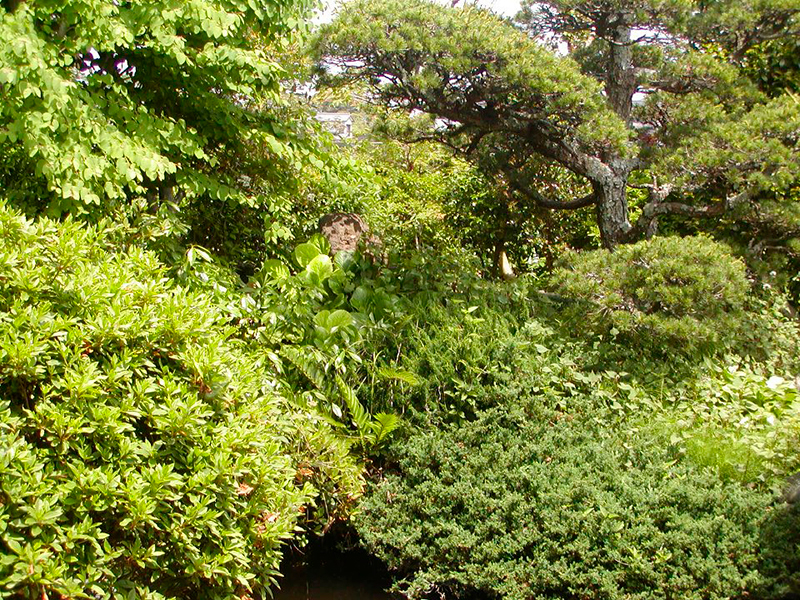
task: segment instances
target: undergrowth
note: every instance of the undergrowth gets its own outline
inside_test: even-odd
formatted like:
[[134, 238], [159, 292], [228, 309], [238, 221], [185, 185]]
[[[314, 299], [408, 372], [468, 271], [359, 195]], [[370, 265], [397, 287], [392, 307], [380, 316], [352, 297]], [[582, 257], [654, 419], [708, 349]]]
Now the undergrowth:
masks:
[[[797, 448], [800, 417], [797, 392], [782, 357], [760, 363], [747, 345], [741, 353], [709, 353], [705, 343], [670, 354], [668, 345], [656, 352], [642, 351], [642, 344], [658, 344], [657, 330], [642, 330], [637, 344], [611, 327], [593, 336], [574, 336], [577, 303], [537, 291], [539, 281], [524, 278], [514, 283], [489, 283], [463, 275], [458, 284], [410, 297], [411, 320], [388, 352], [375, 353], [374, 366], [405, 375], [392, 386], [362, 386], [367, 405], [405, 413], [405, 434], [384, 454], [355, 523], [366, 547], [384, 560], [397, 574], [396, 590], [411, 598], [445, 597], [538, 598], [777, 598], [798, 587], [798, 514], [781, 503], [778, 492], [800, 464]], [[671, 331], [691, 336], [692, 318]], [[784, 318], [776, 329], [796, 333], [796, 327]], [[744, 302], [739, 308], [743, 319], [752, 318]]]

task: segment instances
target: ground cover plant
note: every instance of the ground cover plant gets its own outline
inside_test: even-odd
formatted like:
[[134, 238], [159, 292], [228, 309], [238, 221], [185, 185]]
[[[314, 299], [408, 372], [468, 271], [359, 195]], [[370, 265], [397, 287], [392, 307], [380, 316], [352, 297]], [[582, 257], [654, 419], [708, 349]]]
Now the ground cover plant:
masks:
[[[800, 467], [796, 448], [800, 427], [800, 404], [793, 382], [775, 373], [784, 373], [781, 358], [771, 363], [726, 353], [726, 347], [665, 345], [656, 360], [642, 360], [644, 346], [657, 346], [660, 332], [632, 327], [627, 332], [641, 337], [640, 342], [610, 331], [613, 313], [597, 307], [602, 330], [576, 336], [576, 326], [598, 327], [589, 315], [575, 325], [584, 298], [539, 293], [535, 280], [490, 283], [465, 276], [458, 290], [443, 285], [437, 294], [418, 294], [411, 302], [412, 322], [395, 341], [398, 353], [386, 352], [387, 365], [414, 378], [366, 398], [365, 402], [404, 413], [407, 429], [385, 453], [354, 522], [364, 544], [396, 573], [395, 591], [411, 598], [451, 597], [456, 598], [779, 598], [797, 588], [799, 514], [780, 499], [788, 478]], [[648, 313], [688, 338], [702, 339], [718, 313], [728, 319], [727, 295], [711, 291], [696, 309], [709, 313], [699, 319], [694, 311], [673, 311], [667, 301], [676, 296], [690, 307], [712, 281], [690, 282], [690, 270], [678, 287], [670, 264], [696, 265], [693, 242], [714, 255], [714, 266], [734, 269], [738, 280], [739, 319], [766, 316], [743, 301], [749, 293], [743, 265], [712, 242], [687, 240], [685, 254], [665, 251], [666, 265], [653, 264], [646, 286], [631, 284], [629, 291], [662, 296], [664, 304]], [[633, 247], [611, 255], [584, 256], [635, 280], [640, 265], [625, 273], [630, 253], [647, 253], [649, 249]], [[613, 277], [599, 284], [578, 270], [568, 274], [578, 290], [595, 287], [610, 295], [617, 293]], [[675, 296], [653, 291], [674, 286]], [[558, 286], [565, 274], [556, 272], [551, 283]], [[680, 240], [663, 241], [672, 249]]]
[[[562, 409], [547, 408], [546, 398], [512, 397], [506, 405], [482, 413], [474, 421], [438, 430], [419, 430], [397, 449], [398, 468], [373, 488], [355, 521], [366, 545], [399, 573], [396, 588], [409, 598], [445, 597], [530, 598], [732, 598], [758, 591], [761, 597], [782, 597], [800, 561], [797, 546], [797, 520], [772, 504], [772, 496], [719, 480], [715, 474], [676, 460], [667, 447], [609, 431], [603, 410], [576, 402], [562, 403]], [[772, 511], [779, 511], [793, 529], [765, 532]]]

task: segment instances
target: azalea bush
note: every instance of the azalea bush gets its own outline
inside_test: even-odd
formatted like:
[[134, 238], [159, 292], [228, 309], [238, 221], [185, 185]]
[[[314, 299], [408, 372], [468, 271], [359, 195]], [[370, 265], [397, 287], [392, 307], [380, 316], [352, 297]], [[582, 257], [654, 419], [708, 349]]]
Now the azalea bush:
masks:
[[4, 391], [0, 412], [0, 542], [3, 548], [0, 577], [3, 594], [25, 598], [58, 597], [221, 598], [263, 596], [276, 581], [283, 542], [295, 534], [299, 519], [317, 499], [351, 504], [361, 492], [361, 467], [350, 453], [350, 444], [314, 411], [293, 402], [281, 392], [280, 375], [268, 357], [242, 341], [213, 293], [178, 286], [153, 254], [132, 245], [123, 249], [113, 244], [113, 226], [85, 227], [72, 222], [30, 221], [0, 207], [0, 383]]

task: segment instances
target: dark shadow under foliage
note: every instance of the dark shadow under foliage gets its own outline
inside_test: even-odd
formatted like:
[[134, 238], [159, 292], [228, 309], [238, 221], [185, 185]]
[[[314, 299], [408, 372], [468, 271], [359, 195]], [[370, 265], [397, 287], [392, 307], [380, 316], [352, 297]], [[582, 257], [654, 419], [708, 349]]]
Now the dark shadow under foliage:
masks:
[[779, 504], [769, 511], [762, 521], [758, 545], [761, 556], [761, 568], [767, 579], [766, 583], [754, 590], [753, 597], [761, 599], [776, 598], [783, 600], [800, 600], [800, 505]]

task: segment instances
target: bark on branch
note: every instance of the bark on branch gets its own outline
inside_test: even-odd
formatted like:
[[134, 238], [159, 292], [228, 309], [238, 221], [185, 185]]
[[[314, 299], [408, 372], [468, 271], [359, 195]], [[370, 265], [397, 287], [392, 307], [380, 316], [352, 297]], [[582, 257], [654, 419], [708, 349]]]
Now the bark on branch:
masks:
[[548, 198], [537, 191], [532, 189], [521, 182], [513, 178], [509, 178], [509, 183], [512, 188], [527, 197], [531, 199], [538, 205], [544, 208], [555, 210], [563, 210], [561, 209], [572, 210], [582, 208], [596, 204], [596, 197], [594, 193], [588, 195], [571, 201], [561, 201]]
[[641, 187], [649, 189], [651, 200], [643, 207], [642, 212], [632, 231], [632, 235], [638, 236], [643, 235], [650, 237], [656, 233], [658, 218], [663, 215], [677, 215], [692, 218], [714, 218], [719, 217], [751, 199], [753, 195], [752, 190], [746, 190], [736, 195], [728, 197], [721, 201], [701, 206], [696, 206], [674, 201], [668, 202], [664, 200], [673, 191], [671, 186], [646, 185]]

